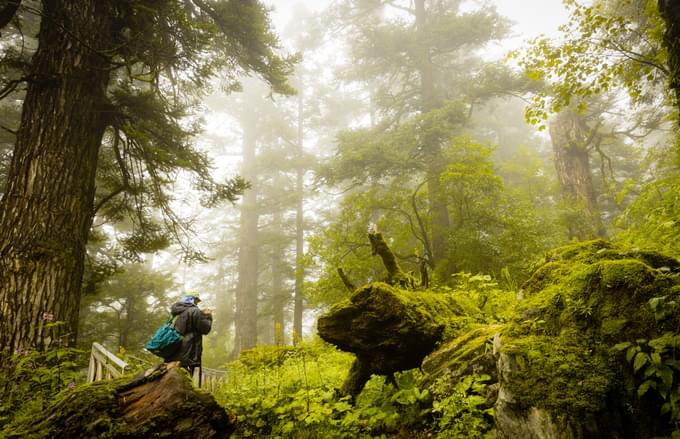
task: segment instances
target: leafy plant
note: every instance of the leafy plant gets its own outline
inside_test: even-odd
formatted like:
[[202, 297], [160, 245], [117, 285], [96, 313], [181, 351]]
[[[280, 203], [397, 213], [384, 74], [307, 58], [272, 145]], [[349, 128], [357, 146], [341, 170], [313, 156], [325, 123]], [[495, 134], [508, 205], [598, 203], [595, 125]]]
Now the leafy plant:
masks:
[[353, 405], [347, 397], [339, 397], [336, 390], [342, 385], [353, 358], [320, 341], [315, 341], [294, 346], [260, 346], [243, 354], [239, 360], [228, 364], [227, 378], [214, 394], [219, 402], [239, 414], [239, 422], [234, 437], [239, 438], [267, 437], [272, 438], [407, 438], [429, 437], [450, 438], [485, 437], [491, 426], [491, 409], [486, 406], [487, 376], [471, 376], [458, 382], [452, 377], [442, 378], [429, 388], [421, 387], [422, 373], [417, 369], [396, 373], [392, 377], [372, 376]]
[[[37, 411], [41, 411], [54, 396], [61, 391], [74, 388], [83, 362], [83, 351], [69, 347], [58, 346], [45, 350], [19, 350], [13, 353], [7, 360], [3, 369], [0, 373], [0, 387], [4, 396], [0, 401], [0, 428], [17, 419], [27, 416], [31, 416]], [[51, 322], [46, 325], [55, 326], [61, 324], [61, 322]]]
[[474, 438], [483, 438], [490, 437], [493, 424], [493, 409], [489, 407], [486, 396], [487, 384], [491, 377], [487, 375], [469, 375], [457, 382], [450, 377], [446, 376], [437, 380], [431, 387], [433, 394], [435, 398], [432, 405], [432, 412], [436, 426], [439, 431], [438, 438], [445, 439]]
[[[635, 375], [640, 378], [640, 383], [637, 387], [637, 395], [640, 399], [652, 392], [658, 395], [663, 402], [660, 408], [660, 415], [668, 416], [669, 422], [676, 427], [672, 437], [680, 437], [680, 374], [680, 359], [677, 358], [680, 345], [680, 333], [673, 331], [666, 331], [660, 336], [649, 340], [645, 339], [639, 339], [632, 342], [623, 342], [614, 346], [613, 350], [619, 352], [625, 351], [626, 361], [631, 364]], [[670, 300], [665, 296], [651, 298], [648, 303], [658, 323], [663, 321], [672, 315], [677, 311], [678, 305], [674, 300]]]

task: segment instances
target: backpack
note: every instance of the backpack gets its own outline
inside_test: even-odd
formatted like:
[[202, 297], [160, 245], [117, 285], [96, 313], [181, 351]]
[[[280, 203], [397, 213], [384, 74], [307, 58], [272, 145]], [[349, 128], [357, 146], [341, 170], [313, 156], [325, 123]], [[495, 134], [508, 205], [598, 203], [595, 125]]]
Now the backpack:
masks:
[[180, 347], [183, 337], [174, 326], [173, 321], [173, 316], [171, 315], [167, 321], [158, 329], [144, 347], [152, 353], [164, 359], [172, 356]]

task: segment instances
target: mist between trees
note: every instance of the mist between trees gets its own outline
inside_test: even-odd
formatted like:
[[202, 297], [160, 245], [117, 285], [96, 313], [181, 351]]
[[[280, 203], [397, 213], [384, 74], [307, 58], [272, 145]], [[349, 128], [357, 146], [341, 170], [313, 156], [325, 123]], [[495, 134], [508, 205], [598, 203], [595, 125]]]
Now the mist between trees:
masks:
[[552, 247], [597, 237], [678, 256], [678, 97], [680, 70], [678, 12], [671, 2], [566, 2], [570, 18], [555, 38], [537, 37], [499, 58], [487, 55], [513, 36], [513, 23], [487, 2], [341, 0], [313, 12], [299, 6], [287, 11], [288, 23], [275, 33], [267, 7], [259, 2], [64, 0], [10, 2], [1, 10], [0, 127], [0, 349], [5, 360], [14, 352], [76, 345], [87, 349], [93, 341], [143, 357], [142, 344], [167, 317], [169, 306], [188, 291], [200, 293], [203, 307], [214, 308], [214, 328], [205, 339], [204, 365], [219, 367], [259, 344], [289, 345], [314, 338], [317, 315], [350, 295], [348, 285], [358, 286], [384, 278], [384, 266], [372, 253], [368, 231], [382, 232], [403, 270], [428, 279], [429, 285], [456, 288], [462, 280], [479, 274], [514, 293], [530, 276], [533, 264]]

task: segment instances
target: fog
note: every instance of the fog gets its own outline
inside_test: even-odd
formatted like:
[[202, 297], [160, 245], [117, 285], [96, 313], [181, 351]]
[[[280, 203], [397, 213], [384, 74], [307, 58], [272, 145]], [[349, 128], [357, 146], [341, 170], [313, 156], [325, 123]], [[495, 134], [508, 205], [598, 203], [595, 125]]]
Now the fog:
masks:
[[[206, 364], [218, 366], [256, 343], [270, 344], [315, 339], [316, 316], [347, 296], [347, 284], [359, 285], [383, 278], [383, 267], [371, 254], [367, 231], [383, 232], [405, 270], [451, 286], [459, 276], [478, 274], [514, 287], [528, 277], [527, 261], [554, 245], [592, 233], [563, 226], [569, 206], [560, 205], [564, 192], [564, 176], [555, 174], [554, 141], [547, 129], [548, 113], [527, 124], [546, 95], [521, 72], [531, 61], [529, 50], [535, 37], [550, 37], [556, 45], [570, 37], [559, 29], [570, 17], [560, 0], [461, 2], [460, 8], [438, 9], [458, 2], [426, 2], [421, 17], [412, 2], [348, 2], [267, 0], [282, 57], [299, 54], [289, 80], [296, 93], [273, 93], [260, 74], [240, 75], [241, 90], [219, 75], [210, 91], [195, 107], [193, 116], [204, 128], [192, 143], [209, 158], [213, 175], [221, 182], [241, 175], [251, 185], [236, 201], [207, 206], [192, 186], [192, 173], [175, 173], [170, 207], [188, 227], [175, 234], [171, 245], [152, 254], [141, 254], [141, 265], [129, 262], [141, 278], [159, 276], [165, 283], [158, 292], [142, 294], [150, 314], [159, 314], [186, 292], [199, 292], [203, 307], [215, 309], [215, 329], [207, 338]], [[622, 210], [613, 193], [638, 172], [624, 164], [642, 144], [607, 134], [608, 147], [618, 151], [592, 155], [592, 196], [587, 212], [602, 211], [601, 218], [579, 216], [581, 222], [601, 234], [611, 233]], [[82, 338], [115, 343], [117, 331], [92, 319], [111, 310], [124, 317], [126, 300], [119, 293], [86, 298]], [[621, 117], [603, 114], [600, 123], [613, 133]], [[102, 291], [114, 291], [116, 284], [135, 281], [115, 276], [104, 281]], [[127, 236], [125, 228], [106, 226], [107, 234]], [[618, 175], [607, 181], [607, 167], [618, 168]], [[167, 222], [167, 211], [153, 214]]]

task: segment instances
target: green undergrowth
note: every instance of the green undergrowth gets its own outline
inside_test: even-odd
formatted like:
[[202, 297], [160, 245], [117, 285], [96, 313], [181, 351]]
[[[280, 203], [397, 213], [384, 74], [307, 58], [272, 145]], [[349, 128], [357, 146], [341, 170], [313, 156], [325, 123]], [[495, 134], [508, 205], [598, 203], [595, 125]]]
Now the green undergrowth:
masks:
[[238, 414], [238, 425], [234, 438], [427, 438], [484, 438], [491, 426], [489, 407], [483, 405], [487, 376], [474, 376], [463, 382], [453, 382], [443, 377], [425, 388], [421, 388], [422, 373], [416, 369], [395, 374], [393, 380], [373, 375], [353, 405], [348, 398], [339, 398], [336, 389], [340, 388], [348, 372], [354, 357], [316, 339], [293, 347], [260, 346], [243, 354], [240, 359], [227, 365], [227, 378], [214, 393], [220, 404]]
[[[71, 389], [64, 390], [55, 396], [50, 407], [51, 416], [47, 417], [39, 410], [28, 415], [15, 418], [13, 423], [0, 433], [0, 438], [5, 439], [21, 438], [46, 439], [61, 437], [84, 437], [83, 433], [92, 438], [103, 438], [112, 437], [119, 427], [112, 420], [118, 413], [118, 402], [115, 389], [122, 380], [109, 380], [86, 385], [81, 385]], [[40, 423], [35, 423], [35, 419], [41, 419]]]
[[75, 388], [76, 382], [81, 380], [80, 372], [85, 364], [85, 355], [83, 351], [71, 348], [57, 346], [47, 350], [20, 350], [3, 359], [3, 366], [0, 372], [0, 392], [2, 396], [0, 400], [0, 432], [7, 425], [13, 422], [31, 418], [34, 414], [41, 412], [61, 391], [69, 391]]
[[[338, 391], [347, 377], [354, 357], [320, 340], [311, 341], [295, 346], [261, 346], [241, 354], [240, 359], [227, 365], [227, 377], [215, 394], [220, 404], [239, 415], [235, 438], [407, 438], [411, 439], [426, 438], [454, 439], [490, 437], [493, 421], [492, 404], [488, 388], [497, 378], [478, 368], [482, 356], [486, 363], [493, 364], [491, 342], [493, 335], [508, 318], [515, 302], [515, 293], [503, 290], [490, 276], [459, 273], [450, 286], [433, 288], [430, 292], [404, 292], [398, 296], [406, 303], [411, 300], [419, 310], [419, 316], [434, 312], [438, 315], [457, 315], [450, 321], [437, 322], [446, 328], [443, 334], [445, 341], [461, 334], [459, 356], [443, 364], [434, 375], [428, 376], [418, 369], [403, 371], [388, 377], [373, 375], [353, 405], [348, 397], [338, 397]], [[421, 306], [421, 294], [432, 294], [429, 306]], [[455, 312], [436, 312], [442, 306], [453, 307]]]

